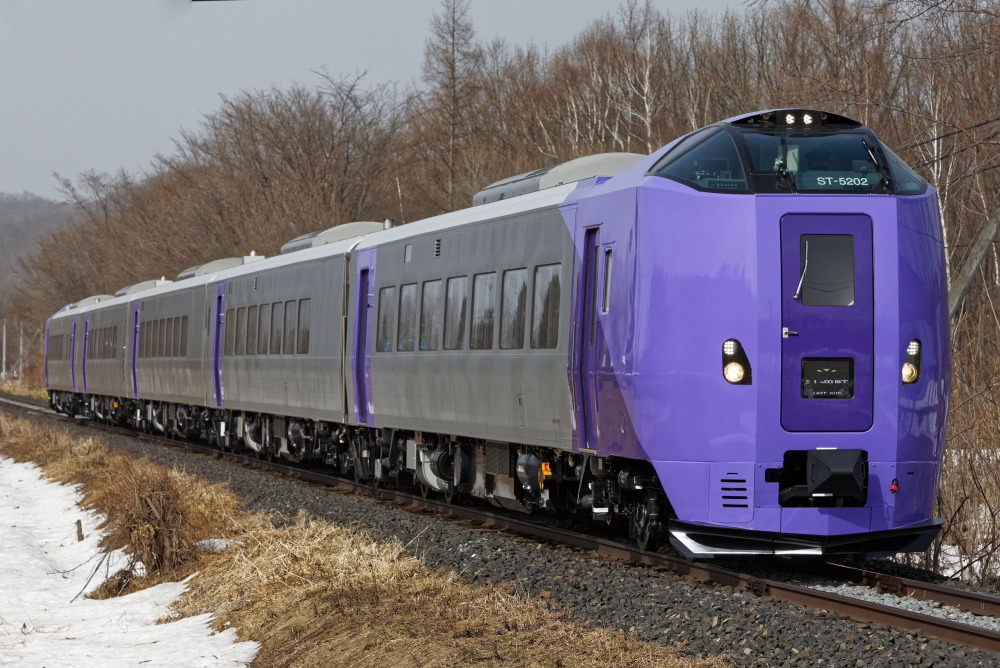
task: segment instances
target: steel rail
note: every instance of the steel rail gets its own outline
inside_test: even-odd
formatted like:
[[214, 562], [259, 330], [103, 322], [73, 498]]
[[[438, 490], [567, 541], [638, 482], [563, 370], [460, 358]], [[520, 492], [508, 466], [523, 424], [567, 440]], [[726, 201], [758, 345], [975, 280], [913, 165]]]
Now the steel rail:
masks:
[[914, 580], [868, 570], [842, 564], [828, 564], [819, 572], [838, 578], [851, 581], [861, 585], [870, 587], [880, 592], [923, 601], [932, 601], [980, 616], [1000, 617], [1000, 596], [985, 593], [952, 588], [945, 585]]
[[[391, 503], [421, 510], [522, 536], [566, 546], [612, 559], [669, 571], [700, 582], [716, 584], [812, 609], [827, 610], [856, 621], [881, 624], [899, 629], [919, 631], [928, 637], [992, 652], [1000, 652], [1000, 633], [981, 627], [793, 584], [742, 573], [705, 562], [692, 561], [664, 554], [643, 551], [633, 546], [594, 536], [538, 524], [524, 518], [470, 506], [460, 506], [396, 489], [374, 487], [357, 481], [215, 448], [190, 441], [173, 439], [94, 422], [102, 430], [148, 442], [169, 445], [314, 484], [357, 492]], [[837, 565], [838, 577], [899, 595], [942, 603], [978, 614], [1000, 616], [1000, 598]], [[42, 405], [0, 396], [0, 402], [23, 409], [59, 416]]]

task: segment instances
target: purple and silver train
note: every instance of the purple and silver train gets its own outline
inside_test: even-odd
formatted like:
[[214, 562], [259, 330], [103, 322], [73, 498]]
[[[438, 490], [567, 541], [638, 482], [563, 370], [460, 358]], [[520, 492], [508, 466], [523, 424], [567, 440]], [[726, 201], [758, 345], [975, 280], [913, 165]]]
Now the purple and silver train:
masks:
[[471, 208], [388, 229], [377, 223], [351, 223], [293, 240], [276, 256], [231, 258], [192, 268], [174, 280], [151, 281], [65, 307], [47, 322], [45, 374], [54, 409], [272, 457], [323, 462], [371, 483], [410, 486], [449, 498], [468, 496], [522, 511], [565, 509], [626, 527], [639, 544], [650, 549], [665, 536], [686, 555], [891, 553], [924, 550], [941, 527], [933, 512], [943, 447], [950, 379], [949, 336], [941, 223], [934, 191], [866, 127], [841, 115], [791, 108], [736, 117], [693, 132], [650, 155], [610, 154], [592, 156], [498, 182], [478, 193]]

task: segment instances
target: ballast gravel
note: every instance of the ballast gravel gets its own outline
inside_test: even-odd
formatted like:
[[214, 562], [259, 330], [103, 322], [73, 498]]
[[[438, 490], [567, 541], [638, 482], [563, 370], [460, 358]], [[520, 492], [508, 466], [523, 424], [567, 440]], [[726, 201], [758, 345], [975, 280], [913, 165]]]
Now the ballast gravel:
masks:
[[493, 585], [513, 584], [521, 593], [545, 599], [568, 616], [594, 626], [611, 627], [634, 633], [638, 638], [674, 646], [691, 655], [724, 655], [737, 666], [916, 666], [937, 667], [1000, 666], [999, 656], [877, 625], [847, 621], [825, 611], [813, 611], [724, 587], [712, 587], [688, 582], [672, 574], [631, 566], [560, 548], [494, 534], [487, 530], [472, 529], [395, 508], [362, 496], [337, 493], [177, 449], [114, 436], [104, 436], [109, 445], [207, 479], [227, 483], [251, 511], [278, 511], [292, 518], [299, 510], [339, 525], [353, 526], [378, 539], [396, 538], [429, 566], [451, 570], [469, 582]]

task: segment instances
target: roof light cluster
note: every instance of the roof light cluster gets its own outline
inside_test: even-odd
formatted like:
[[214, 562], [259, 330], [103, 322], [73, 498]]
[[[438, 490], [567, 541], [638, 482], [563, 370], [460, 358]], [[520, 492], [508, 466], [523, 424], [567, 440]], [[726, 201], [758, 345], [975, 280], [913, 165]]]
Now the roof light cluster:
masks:
[[[801, 112], [801, 115], [797, 115], [797, 112], [786, 112], [784, 115], [784, 121], [785, 125], [802, 125], [809, 126], [814, 124], [816, 117], [810, 112]], [[821, 113], [818, 118], [821, 122], [827, 120], [827, 113]], [[762, 114], [763, 120], [769, 120], [770, 114]]]
[[770, 127], [779, 126], [815, 127], [832, 125], [842, 127], [860, 127], [861, 124], [848, 118], [834, 114], [815, 110], [791, 109], [764, 112], [742, 118], [733, 123], [738, 126], [761, 126]]

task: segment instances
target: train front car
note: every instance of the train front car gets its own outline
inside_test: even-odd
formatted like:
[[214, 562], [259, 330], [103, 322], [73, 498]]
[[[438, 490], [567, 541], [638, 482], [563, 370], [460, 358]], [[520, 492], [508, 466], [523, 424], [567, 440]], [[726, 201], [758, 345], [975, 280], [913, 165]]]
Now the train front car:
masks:
[[[650, 459], [673, 511], [667, 527], [672, 544], [691, 557], [730, 554], [808, 554], [887, 553], [925, 550], [941, 527], [933, 512], [943, 447], [950, 378], [947, 296], [941, 227], [934, 191], [862, 124], [837, 115], [797, 109], [766, 112], [732, 119], [686, 135], [644, 166], [607, 183], [615, 189], [579, 202], [581, 224], [600, 223], [578, 252], [600, 265], [601, 247], [626, 276], [606, 277], [607, 289], [596, 305], [612, 383], [604, 382], [603, 421], [594, 428], [603, 451]], [[645, 511], [655, 515], [661, 510], [653, 498]]]

